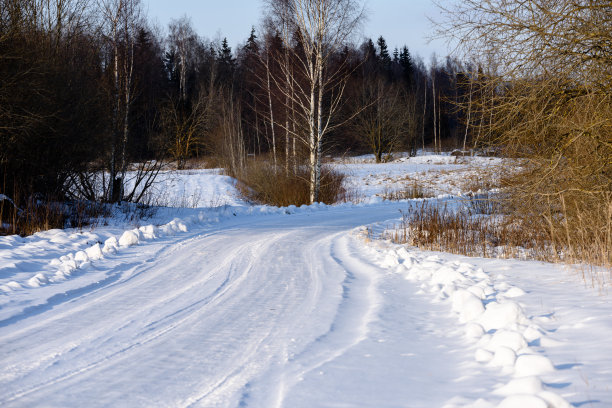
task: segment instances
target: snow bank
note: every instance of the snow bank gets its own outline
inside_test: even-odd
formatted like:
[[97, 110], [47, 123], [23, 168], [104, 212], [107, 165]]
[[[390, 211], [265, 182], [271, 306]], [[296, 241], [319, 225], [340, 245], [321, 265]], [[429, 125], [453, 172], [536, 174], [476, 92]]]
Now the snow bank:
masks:
[[[544, 333], [515, 299], [525, 294], [523, 290], [507, 283], [500, 274], [494, 280], [482, 269], [464, 262], [445, 260], [436, 255], [427, 255], [420, 252], [411, 252], [401, 246], [378, 242], [376, 261], [380, 267], [402, 275], [408, 280], [420, 284], [420, 294], [430, 294], [436, 302], [447, 302], [451, 310], [463, 326], [466, 339], [475, 347], [474, 359], [479, 363], [497, 369], [509, 377], [508, 382], [491, 391], [493, 395], [505, 397], [496, 407], [501, 408], [566, 408], [570, 406], [564, 399], [544, 386], [541, 376], [555, 374], [555, 367], [547, 356], [537, 352], [528, 345], [535, 340], [544, 340]], [[363, 235], [366, 229], [362, 228], [355, 233]]]
[[[192, 229], [230, 217], [255, 216], [270, 214], [289, 214], [314, 211], [325, 211], [327, 207], [323, 203], [308, 206], [280, 208], [265, 206], [252, 206], [240, 199], [235, 188], [235, 180], [220, 173], [219, 169], [162, 172], [151, 192], [151, 202], [176, 208], [158, 208], [160, 214], [152, 224], [126, 230], [126, 222], [120, 223], [121, 214], [117, 214], [117, 220], [109, 220], [115, 227], [100, 227], [90, 232], [76, 232], [68, 230], [50, 230], [24, 238], [14, 236], [0, 237], [0, 294], [6, 294], [26, 288], [36, 288], [68, 279], [76, 271], [102, 258], [147, 241], [188, 232]], [[382, 196], [385, 190], [401, 189], [405, 182], [406, 175], [422, 172], [441, 176], [438, 190], [453, 190], [447, 186], [449, 180], [456, 179], [458, 174], [443, 175], [446, 171], [498, 165], [500, 159], [479, 157], [457, 158], [447, 155], [434, 155], [428, 154], [415, 157], [400, 156], [393, 163], [373, 164], [371, 154], [353, 160], [353, 164], [333, 164], [347, 174], [347, 186], [357, 188], [363, 196], [359, 206], [377, 205], [383, 202]], [[461, 319], [471, 319], [471, 314], [479, 312], [475, 301], [465, 300], [472, 305], [466, 307]], [[452, 270], [448, 276], [436, 275], [450, 290], [454, 277]], [[505, 291], [505, 297], [520, 296], [520, 292]], [[23, 262], [34, 257], [33, 262]]]

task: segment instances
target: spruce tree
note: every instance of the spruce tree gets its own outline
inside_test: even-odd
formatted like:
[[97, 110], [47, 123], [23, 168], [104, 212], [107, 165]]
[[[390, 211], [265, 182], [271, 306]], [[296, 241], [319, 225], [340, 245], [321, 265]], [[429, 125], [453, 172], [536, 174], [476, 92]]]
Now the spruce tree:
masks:
[[377, 44], [379, 49], [380, 63], [382, 69], [387, 73], [389, 73], [391, 68], [391, 59], [385, 39], [381, 35], [377, 42]]
[[254, 27], [253, 26], [249, 37], [244, 47], [244, 51], [248, 54], [254, 55], [258, 54], [259, 50], [259, 46], [257, 42], [257, 38], [256, 32]]
[[232, 55], [232, 51], [227, 42], [227, 38], [224, 38], [218, 53], [217, 60], [218, 66], [219, 80], [224, 84], [231, 84], [233, 76], [235, 69], [235, 60]]
[[404, 77], [407, 83], [411, 85], [414, 74], [414, 68], [411, 56], [408, 49], [405, 45], [401, 51], [399, 59], [399, 63], [402, 68]]

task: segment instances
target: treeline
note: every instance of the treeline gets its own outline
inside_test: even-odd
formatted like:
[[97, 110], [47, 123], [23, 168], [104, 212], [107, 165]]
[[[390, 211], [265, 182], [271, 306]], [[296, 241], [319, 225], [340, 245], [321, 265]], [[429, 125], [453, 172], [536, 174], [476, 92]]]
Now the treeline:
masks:
[[[455, 108], [455, 102], [471, 100], [475, 90], [469, 78], [474, 69], [450, 59], [426, 65], [405, 48], [389, 50], [384, 37], [354, 45], [341, 38], [327, 52], [320, 77], [309, 82], [307, 65], [315, 58], [303, 28], [271, 6], [270, 16], [259, 30], [253, 28], [246, 42], [233, 51], [225, 40], [216, 43], [198, 36], [187, 17], [171, 22], [164, 38], [145, 20], [139, 0], [105, 0], [93, 3], [86, 0], [0, 0], [0, 192], [12, 198], [18, 207], [31, 198], [60, 200], [78, 198], [109, 202], [142, 200], [144, 192], [165, 161], [173, 161], [180, 169], [192, 158], [212, 157], [236, 176], [246, 172], [249, 157], [267, 157], [274, 168], [296, 173], [302, 164], [320, 165], [321, 157], [327, 153], [372, 152], [380, 162], [399, 149], [415, 150], [420, 147], [468, 146], [478, 136], [476, 114]], [[311, 113], [321, 127], [320, 140], [309, 139], [308, 94], [311, 89], [322, 96]]]

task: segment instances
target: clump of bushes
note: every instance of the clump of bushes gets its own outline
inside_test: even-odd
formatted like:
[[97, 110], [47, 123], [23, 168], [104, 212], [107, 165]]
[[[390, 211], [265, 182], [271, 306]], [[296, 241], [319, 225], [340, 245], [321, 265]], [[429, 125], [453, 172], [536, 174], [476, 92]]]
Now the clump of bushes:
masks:
[[[309, 181], [310, 173], [308, 168], [304, 166], [298, 166], [294, 169], [287, 170], [283, 167], [276, 166], [266, 161], [254, 160], [247, 163], [245, 170], [237, 176], [238, 182], [237, 186], [242, 195], [249, 200], [256, 203], [277, 206], [282, 206], [310, 204], [310, 186]], [[341, 173], [327, 166], [323, 166], [321, 172], [321, 184], [319, 201], [328, 204], [348, 200], [348, 193], [343, 184], [345, 176]]]

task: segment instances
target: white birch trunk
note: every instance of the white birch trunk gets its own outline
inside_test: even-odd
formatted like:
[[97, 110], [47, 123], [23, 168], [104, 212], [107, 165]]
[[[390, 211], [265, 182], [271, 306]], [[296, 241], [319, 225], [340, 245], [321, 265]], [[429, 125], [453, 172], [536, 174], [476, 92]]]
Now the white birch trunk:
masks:
[[269, 64], [269, 49], [266, 52], [266, 62], [267, 84], [267, 89], [269, 108], [269, 112], [271, 128], [272, 146], [273, 153], [273, 157], [274, 171], [276, 171], [277, 167], [277, 162], [276, 145], [274, 123], [275, 125], [274, 119], [272, 99], [271, 90], [270, 73]]

